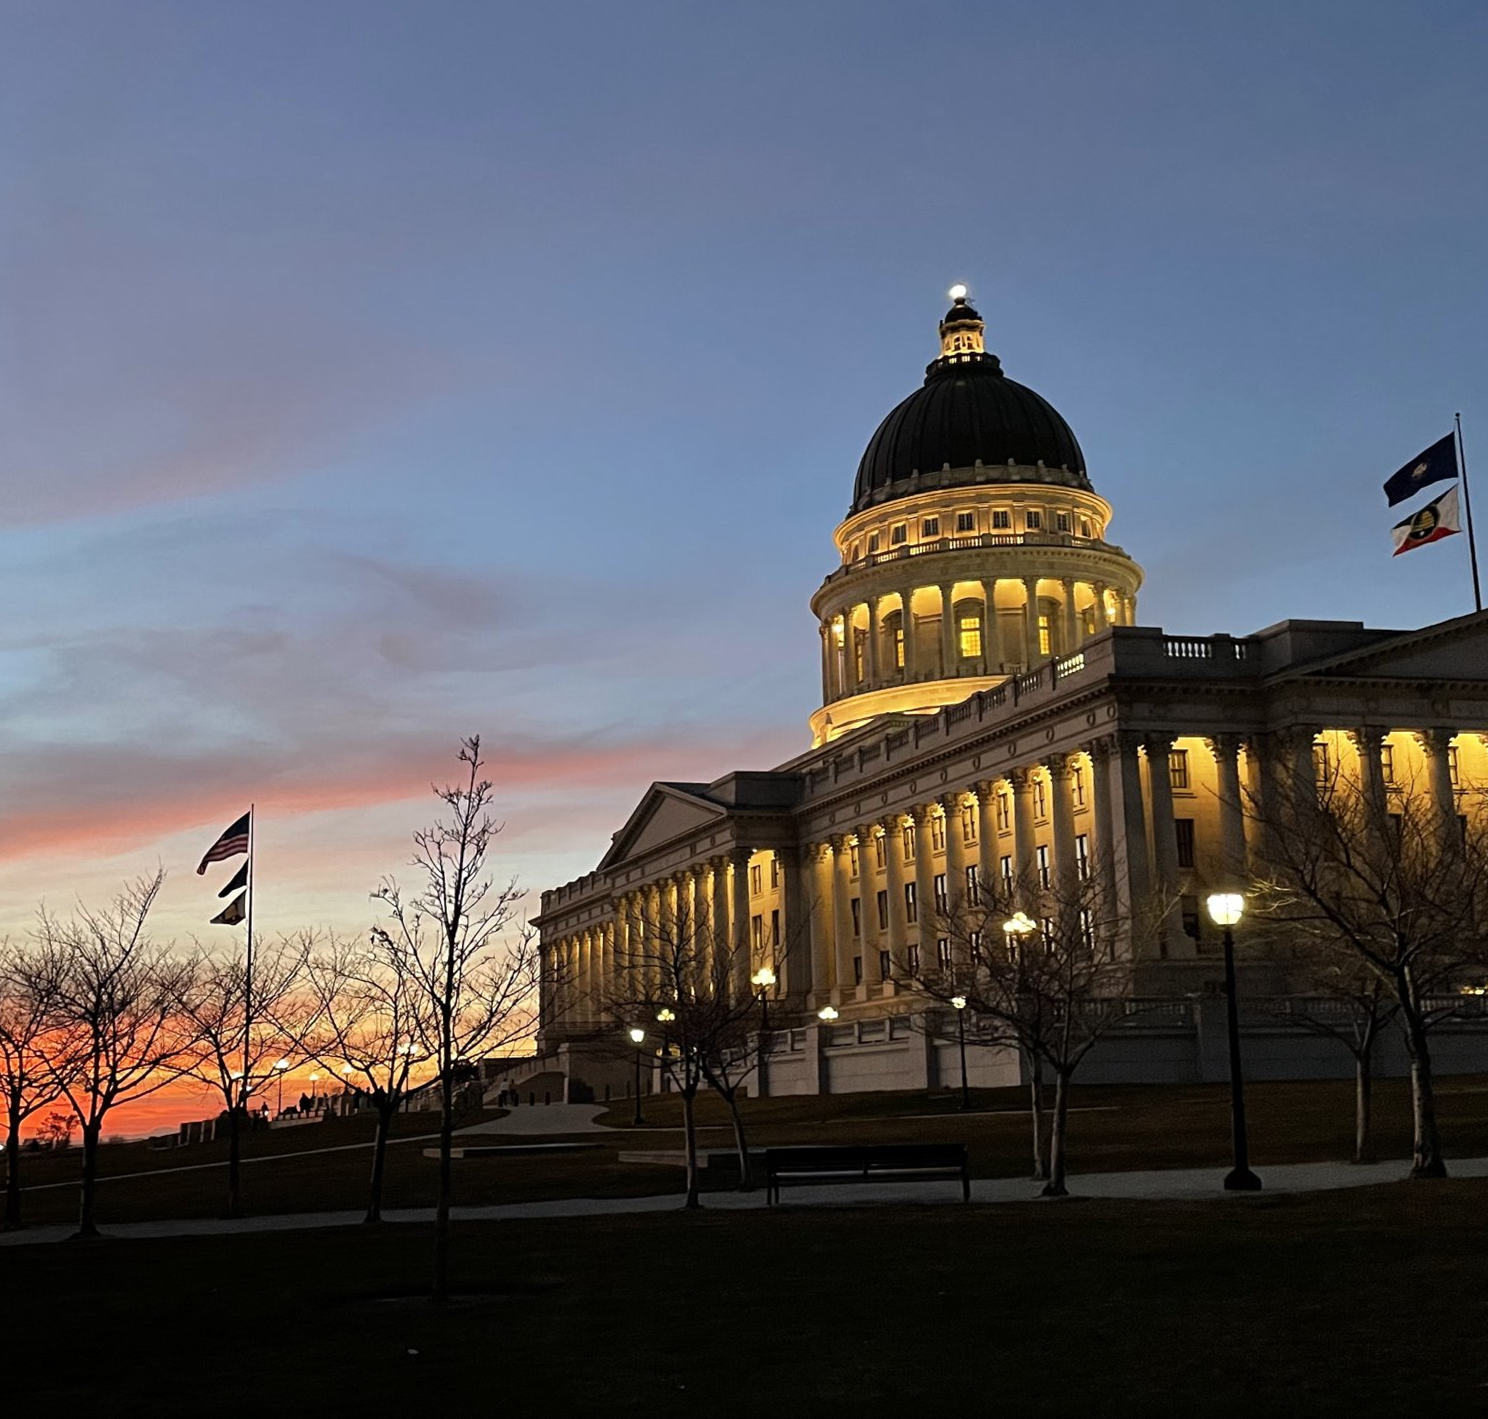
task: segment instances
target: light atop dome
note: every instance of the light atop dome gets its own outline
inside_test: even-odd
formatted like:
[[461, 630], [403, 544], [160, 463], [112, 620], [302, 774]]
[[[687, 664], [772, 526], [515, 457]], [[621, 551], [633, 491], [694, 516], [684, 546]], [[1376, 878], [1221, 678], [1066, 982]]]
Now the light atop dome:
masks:
[[948, 293], [950, 299], [957, 302], [966, 300], [969, 294], [969, 290], [966, 284], [962, 283], [956, 283], [951, 286]]

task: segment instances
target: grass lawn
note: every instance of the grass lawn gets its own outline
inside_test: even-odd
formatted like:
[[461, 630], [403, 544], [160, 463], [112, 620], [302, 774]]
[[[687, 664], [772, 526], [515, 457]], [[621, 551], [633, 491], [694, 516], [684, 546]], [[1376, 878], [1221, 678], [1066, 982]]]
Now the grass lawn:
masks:
[[[976, 1177], [1024, 1176], [1030, 1169], [1031, 1143], [1024, 1090], [978, 1091], [976, 1112], [962, 1113], [955, 1091], [745, 1100], [751, 1143], [965, 1141]], [[1222, 1085], [1077, 1087], [1073, 1092], [1070, 1142], [1071, 1172], [1226, 1165], [1229, 1153], [1228, 1089]], [[617, 1128], [616, 1135], [588, 1135], [600, 1148], [570, 1155], [472, 1159], [456, 1164], [457, 1204], [664, 1193], [681, 1186], [678, 1168], [619, 1163], [622, 1149], [678, 1149], [681, 1132], [630, 1132], [630, 1105], [619, 1104], [601, 1120]], [[242, 1198], [248, 1212], [267, 1213], [348, 1209], [364, 1206], [372, 1121], [355, 1117], [248, 1136]], [[141, 1144], [105, 1146], [98, 1208], [100, 1223], [168, 1217], [213, 1217], [223, 1205], [225, 1142], [158, 1151]], [[1252, 1084], [1247, 1091], [1254, 1165], [1348, 1158], [1352, 1144], [1352, 1085], [1346, 1081]], [[1488, 1078], [1458, 1076], [1439, 1084], [1439, 1109], [1448, 1155], [1488, 1155]], [[28, 1156], [23, 1159], [26, 1219], [34, 1223], [70, 1221], [75, 1214], [78, 1152]], [[390, 1207], [428, 1205], [433, 1197], [434, 1163], [422, 1156], [423, 1142], [407, 1141], [389, 1148], [385, 1202]], [[1377, 1084], [1376, 1135], [1382, 1157], [1409, 1156], [1410, 1116], [1406, 1082], [1388, 1079]], [[698, 1100], [705, 1146], [731, 1147], [726, 1111], [715, 1097]], [[645, 1118], [650, 1129], [680, 1128], [680, 1110], [674, 1097], [646, 1099]], [[406, 1114], [396, 1120], [397, 1135], [414, 1140], [437, 1129], [433, 1114]], [[499, 1144], [500, 1135], [488, 1135], [476, 1141]]]
[[821, 1208], [460, 1225], [455, 1234], [456, 1283], [485, 1296], [438, 1311], [405, 1295], [427, 1276], [429, 1230], [409, 1227], [23, 1248], [5, 1255], [5, 1337], [21, 1387], [47, 1400], [35, 1412], [162, 1416], [257, 1412], [381, 1415], [459, 1412], [555, 1416], [871, 1416], [1384, 1415], [1480, 1412], [1488, 1379], [1482, 1336], [1488, 1276], [1488, 1183], [1452, 1181], [1293, 1197], [1232, 1198], [1205, 1204], [1066, 1203], [993, 1207]]

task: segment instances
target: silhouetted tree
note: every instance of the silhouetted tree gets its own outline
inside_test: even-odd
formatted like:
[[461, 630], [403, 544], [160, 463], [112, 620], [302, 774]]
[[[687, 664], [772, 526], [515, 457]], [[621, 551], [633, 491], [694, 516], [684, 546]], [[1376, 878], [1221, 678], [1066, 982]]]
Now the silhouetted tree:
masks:
[[60, 1091], [47, 1065], [46, 1034], [54, 1002], [55, 984], [39, 962], [33, 962], [27, 949], [7, 942], [0, 946], [0, 1088], [5, 1108], [7, 1181], [3, 1224], [6, 1230], [21, 1227], [21, 1130], [27, 1119], [56, 1100]]

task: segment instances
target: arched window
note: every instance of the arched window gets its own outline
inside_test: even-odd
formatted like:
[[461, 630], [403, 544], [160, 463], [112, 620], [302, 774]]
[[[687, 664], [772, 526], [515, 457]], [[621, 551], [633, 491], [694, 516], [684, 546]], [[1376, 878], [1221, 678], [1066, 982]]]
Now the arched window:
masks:
[[887, 614], [883, 619], [884, 644], [888, 650], [887, 664], [897, 671], [903, 671], [905, 667], [905, 652], [903, 618], [902, 611], [896, 610]]
[[986, 629], [984, 622], [984, 609], [981, 599], [966, 599], [956, 603], [954, 608], [957, 654], [959, 660], [979, 660], [984, 652]]

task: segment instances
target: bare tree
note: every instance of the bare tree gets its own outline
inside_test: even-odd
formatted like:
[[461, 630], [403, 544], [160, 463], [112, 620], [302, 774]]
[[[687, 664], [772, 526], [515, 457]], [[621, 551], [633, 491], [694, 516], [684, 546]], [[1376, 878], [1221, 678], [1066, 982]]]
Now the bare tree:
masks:
[[380, 1223], [387, 1142], [396, 1116], [405, 1101], [411, 1075], [431, 1060], [430, 1048], [440, 1033], [429, 1017], [430, 996], [404, 967], [407, 957], [389, 949], [388, 938], [375, 932], [368, 943], [338, 940], [333, 934], [309, 955], [305, 978], [315, 1017], [302, 1045], [329, 1070], [337, 1071], [348, 1087], [365, 1088], [377, 1119], [365, 1223]]
[[[1055, 1096], [1049, 1124], [1045, 1197], [1065, 1196], [1069, 1086], [1081, 1064], [1100, 1040], [1152, 1006], [1131, 996], [1131, 959], [1157, 931], [1164, 914], [1154, 903], [1124, 912], [1103, 884], [1107, 879], [1092, 859], [1083, 875], [1070, 871], [1057, 880], [983, 884], [976, 898], [953, 906], [937, 923], [950, 948], [950, 961], [921, 961], [917, 947], [895, 962], [896, 969], [930, 999], [953, 1006], [958, 999], [989, 1042], [1016, 1043], [1033, 1065], [1046, 1064], [1054, 1078]], [[1031, 917], [1019, 904], [1033, 904], [1039, 917]], [[1033, 1104], [1037, 1140], [1039, 1104]]]
[[83, 1151], [78, 1237], [97, 1236], [95, 1214], [98, 1150], [107, 1116], [118, 1104], [140, 1100], [174, 1080], [189, 1061], [195, 1040], [175, 1009], [190, 968], [166, 948], [154, 945], [147, 936], [147, 919], [163, 880], [163, 871], [127, 884], [105, 909], [78, 908], [77, 915], [65, 921], [41, 911], [34, 950], [21, 965], [22, 980], [52, 982], [52, 1007], [48, 1022], [46, 1064], [53, 1083], [71, 1105], [81, 1124]]
[[47, 1065], [47, 1030], [54, 1002], [55, 984], [47, 972], [34, 968], [25, 949], [7, 942], [0, 946], [0, 1091], [4, 1098], [7, 1177], [3, 1227], [7, 1230], [21, 1227], [20, 1135], [26, 1120], [58, 1099], [59, 1089]]
[[269, 947], [259, 940], [254, 947], [250, 971], [245, 942], [227, 952], [198, 949], [181, 974], [174, 1006], [180, 1022], [195, 1042], [191, 1057], [183, 1064], [181, 1073], [204, 1083], [221, 1102], [228, 1129], [229, 1151], [225, 1217], [240, 1216], [242, 1130], [251, 1096], [276, 1077], [275, 1063], [294, 1043], [306, 1021], [296, 1018], [297, 994], [304, 965], [304, 948], [286, 940]]
[[447, 812], [443, 819], [415, 833], [412, 865], [422, 879], [418, 891], [406, 897], [393, 878], [385, 879], [373, 897], [386, 907], [387, 921], [372, 932], [392, 971], [412, 983], [422, 1048], [435, 1067], [440, 1099], [440, 1121], [433, 1292], [436, 1302], [448, 1300], [449, 1221], [457, 1079], [482, 1055], [505, 1052], [534, 1033], [538, 1022], [536, 996], [541, 967], [534, 933], [520, 922], [521, 893], [514, 880], [498, 888], [487, 874], [487, 855], [500, 827], [492, 815], [493, 785], [481, 777], [480, 738], [462, 740], [458, 758], [466, 770], [463, 782], [434, 791]]
[[1446, 1176], [1435, 1105], [1430, 1033], [1434, 1024], [1461, 1012], [1461, 984], [1481, 976], [1484, 949], [1478, 924], [1488, 919], [1488, 867], [1479, 830], [1461, 831], [1455, 812], [1447, 817], [1428, 796], [1407, 784], [1392, 803], [1383, 790], [1372, 791], [1337, 773], [1322, 784], [1292, 787], [1286, 783], [1263, 804], [1252, 800], [1247, 807], [1263, 829], [1268, 869], [1254, 887], [1257, 910], [1320, 965], [1337, 964], [1349, 977], [1366, 973], [1380, 980], [1394, 1001], [1410, 1060], [1413, 1110], [1413, 1178]]

